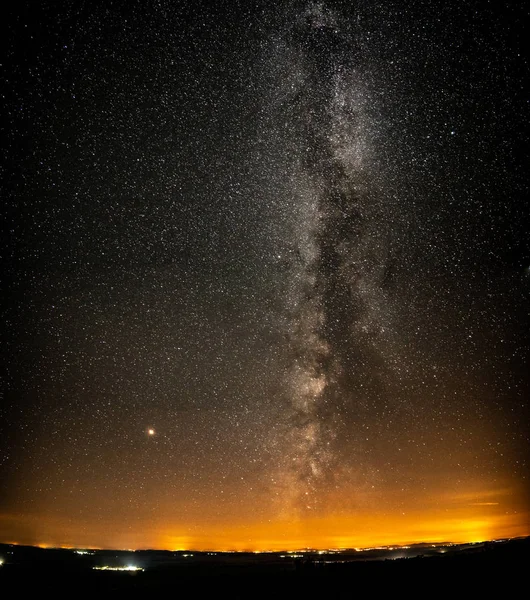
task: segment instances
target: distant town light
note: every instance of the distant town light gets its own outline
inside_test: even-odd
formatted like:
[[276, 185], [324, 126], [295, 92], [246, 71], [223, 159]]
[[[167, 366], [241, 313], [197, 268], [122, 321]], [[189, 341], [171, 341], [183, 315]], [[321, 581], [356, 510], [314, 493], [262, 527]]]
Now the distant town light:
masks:
[[144, 568], [130, 565], [122, 567], [101, 566], [97, 566], [93, 567], [94, 570], [115, 571], [126, 571], [131, 572], [144, 571]]

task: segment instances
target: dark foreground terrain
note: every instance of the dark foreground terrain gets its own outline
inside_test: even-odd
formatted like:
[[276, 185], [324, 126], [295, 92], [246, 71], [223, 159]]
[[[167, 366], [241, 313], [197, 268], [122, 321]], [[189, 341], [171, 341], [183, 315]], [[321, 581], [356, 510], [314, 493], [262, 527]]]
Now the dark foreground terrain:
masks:
[[[94, 595], [129, 597], [206, 598], [321, 598], [346, 599], [367, 596], [378, 598], [384, 595], [438, 597], [449, 595], [457, 597], [500, 594], [504, 597], [517, 597], [525, 587], [530, 566], [530, 537], [516, 540], [459, 545], [417, 545], [407, 548], [381, 549], [361, 552], [349, 550], [321, 553], [306, 551], [298, 553], [216, 553], [137, 551], [81, 551], [0, 545], [0, 597], [30, 597], [51, 593], [53, 597], [89, 597]], [[129, 571], [110, 570], [127, 567]]]

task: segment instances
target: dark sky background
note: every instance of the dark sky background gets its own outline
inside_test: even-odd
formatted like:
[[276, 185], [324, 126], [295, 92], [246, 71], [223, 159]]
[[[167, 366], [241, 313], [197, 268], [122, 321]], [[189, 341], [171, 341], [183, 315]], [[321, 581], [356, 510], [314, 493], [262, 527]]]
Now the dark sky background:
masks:
[[524, 49], [529, 13], [524, 2], [410, 2], [109, 1], [101, 4], [71, 0], [63, 2], [16, 2], [4, 11], [2, 163], [3, 362], [0, 413], [0, 542], [73, 546], [244, 549], [356, 546], [423, 541], [468, 541], [530, 534], [528, 446], [530, 248], [528, 234], [528, 57]]

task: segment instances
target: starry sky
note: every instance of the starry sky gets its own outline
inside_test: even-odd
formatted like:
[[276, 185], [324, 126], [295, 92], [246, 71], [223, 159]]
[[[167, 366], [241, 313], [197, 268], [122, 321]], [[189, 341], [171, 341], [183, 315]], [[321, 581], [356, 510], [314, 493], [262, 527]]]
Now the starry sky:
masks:
[[166, 0], [32, 2], [21, 0], [4, 11], [2, 163], [3, 360], [0, 411], [0, 542], [85, 547], [239, 550], [356, 547], [427, 541], [473, 541], [530, 534], [528, 447], [530, 252], [528, 234], [528, 61], [523, 49], [529, 14], [524, 2], [393, 0], [328, 1]]

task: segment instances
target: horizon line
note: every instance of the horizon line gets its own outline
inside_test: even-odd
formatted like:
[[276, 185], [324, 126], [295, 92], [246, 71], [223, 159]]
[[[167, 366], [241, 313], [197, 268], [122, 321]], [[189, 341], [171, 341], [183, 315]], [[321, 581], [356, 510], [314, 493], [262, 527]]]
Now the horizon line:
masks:
[[204, 554], [208, 553], [223, 554], [272, 554], [285, 553], [289, 554], [302, 553], [348, 552], [346, 551], [364, 552], [374, 550], [408, 549], [413, 546], [429, 546], [433, 547], [470, 545], [486, 543], [497, 543], [530, 538], [530, 534], [518, 536], [479, 540], [472, 540], [460, 542], [444, 541], [430, 541], [410, 542], [402, 544], [394, 544], [359, 547], [335, 547], [329, 548], [301, 547], [296, 549], [260, 550], [253, 550], [249, 549], [243, 550], [230, 549], [226, 550], [218, 550], [211, 548], [202, 550], [190, 548], [152, 548], [146, 547], [133, 549], [129, 548], [80, 546], [59, 546], [44, 544], [26, 544], [15, 542], [0, 542], [0, 545], [9, 546], [15, 546], [45, 550], [100, 551], [139, 552], [176, 552], [180, 553], [189, 552]]

